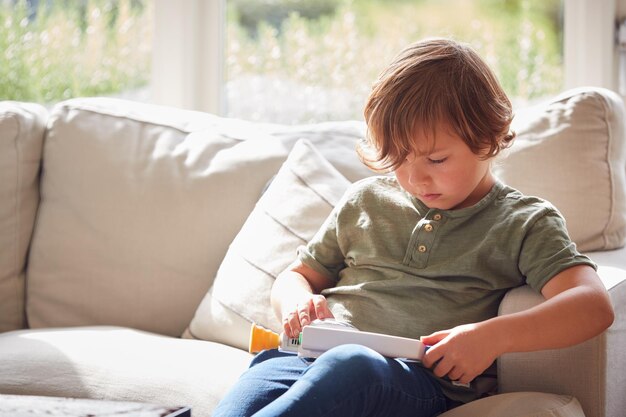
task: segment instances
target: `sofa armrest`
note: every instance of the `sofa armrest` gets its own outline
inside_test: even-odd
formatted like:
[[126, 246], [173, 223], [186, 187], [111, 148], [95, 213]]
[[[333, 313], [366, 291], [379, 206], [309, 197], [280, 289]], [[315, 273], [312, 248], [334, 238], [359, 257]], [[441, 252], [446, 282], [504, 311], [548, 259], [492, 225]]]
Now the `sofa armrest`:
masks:
[[39, 203], [39, 179], [44, 136], [48, 115], [47, 109], [38, 104], [0, 100], [0, 333], [22, 328], [26, 325], [24, 308], [25, 278], [25, 267]]
[[[623, 392], [626, 380], [626, 357], [621, 350], [626, 344], [626, 270], [610, 266], [600, 266], [598, 272], [608, 291], [615, 310], [615, 320], [612, 326], [602, 334], [581, 344], [569, 348], [536, 352], [506, 354], [498, 359], [498, 383], [500, 392], [535, 391], [572, 395], [580, 401], [587, 417], [620, 417], [626, 409], [626, 397]], [[510, 291], [505, 297], [500, 307], [500, 315], [508, 314], [527, 309], [544, 301], [542, 296], [531, 290], [527, 285]]]

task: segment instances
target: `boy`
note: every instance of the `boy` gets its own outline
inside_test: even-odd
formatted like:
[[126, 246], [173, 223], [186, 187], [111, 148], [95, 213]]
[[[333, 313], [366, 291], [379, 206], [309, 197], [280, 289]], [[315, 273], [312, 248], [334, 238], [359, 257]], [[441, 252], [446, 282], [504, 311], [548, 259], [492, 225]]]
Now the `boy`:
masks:
[[[271, 301], [289, 337], [295, 337], [312, 319], [337, 318], [351, 323], [361, 330], [417, 338], [431, 346], [420, 365], [387, 358], [361, 346], [347, 345], [331, 349], [312, 362], [273, 351], [259, 353], [239, 382], [220, 404], [213, 415], [244, 416], [383, 416], [436, 416], [454, 405], [477, 398], [483, 393], [479, 379], [502, 353], [567, 347], [595, 336], [612, 324], [613, 312], [608, 296], [591, 260], [577, 252], [566, 231], [563, 218], [551, 204], [538, 198], [525, 196], [495, 179], [490, 169], [493, 158], [513, 140], [511, 104], [490, 69], [471, 48], [450, 40], [432, 38], [407, 47], [384, 71], [375, 85], [364, 110], [369, 135], [358, 151], [364, 163], [376, 171], [394, 172], [394, 176], [376, 176], [354, 183], [309, 244], [298, 249], [298, 259], [275, 280]], [[507, 290], [526, 283], [543, 294], [548, 301], [527, 311], [497, 317], [497, 308]]]

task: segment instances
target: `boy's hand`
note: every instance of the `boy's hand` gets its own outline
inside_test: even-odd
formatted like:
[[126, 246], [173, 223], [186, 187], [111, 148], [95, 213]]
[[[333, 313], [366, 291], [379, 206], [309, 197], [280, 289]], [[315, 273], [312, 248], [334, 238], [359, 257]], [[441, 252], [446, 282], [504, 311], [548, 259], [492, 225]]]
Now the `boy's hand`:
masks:
[[326, 298], [322, 295], [318, 294], [310, 294], [301, 299], [296, 304], [282, 310], [287, 313], [282, 318], [283, 329], [286, 335], [291, 338], [298, 336], [304, 326], [310, 324], [313, 320], [318, 319], [335, 318], [328, 307]]
[[481, 331], [480, 324], [469, 324], [456, 327], [452, 329], [436, 332], [430, 335], [421, 337], [422, 344], [433, 346], [426, 353], [422, 362], [428, 368], [432, 368], [435, 375], [439, 377], [447, 376], [451, 380], [465, 384], [469, 383], [488, 368], [497, 357], [497, 351], [493, 347], [495, 336]]

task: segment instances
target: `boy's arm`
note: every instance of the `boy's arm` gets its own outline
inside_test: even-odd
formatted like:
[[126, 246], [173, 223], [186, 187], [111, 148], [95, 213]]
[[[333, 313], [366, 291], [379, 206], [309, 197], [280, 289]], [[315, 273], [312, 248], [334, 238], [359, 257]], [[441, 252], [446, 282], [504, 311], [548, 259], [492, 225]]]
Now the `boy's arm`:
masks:
[[332, 314], [328, 307], [326, 298], [320, 294], [322, 290], [333, 286], [334, 284], [330, 279], [297, 260], [278, 276], [272, 287], [271, 300], [275, 313], [282, 323], [284, 332], [290, 337], [297, 337], [303, 327], [315, 319], [333, 318]]
[[[503, 348], [506, 352], [515, 351], [529, 351], [568, 347], [585, 341], [601, 333], [612, 324], [614, 317], [612, 305], [607, 292], [601, 280], [593, 268], [585, 265], [579, 265], [568, 269], [556, 275], [543, 286], [542, 293], [547, 301], [526, 312], [520, 312], [520, 318], [511, 322], [521, 334], [516, 337], [508, 343], [504, 343]], [[533, 338], [524, 337], [525, 332], [534, 336]]]
[[424, 365], [428, 367], [434, 366], [434, 373], [438, 376], [445, 376], [463, 383], [469, 382], [481, 373], [500, 355], [509, 352], [519, 352], [561, 348], [580, 343], [601, 333], [613, 323], [614, 315], [611, 303], [603, 284], [593, 268], [584, 265], [568, 268], [555, 276], [541, 289], [546, 301], [530, 309], [508, 315], [495, 317], [484, 322], [459, 326], [453, 329], [438, 332], [422, 338], [423, 343], [435, 345], [425, 354]]

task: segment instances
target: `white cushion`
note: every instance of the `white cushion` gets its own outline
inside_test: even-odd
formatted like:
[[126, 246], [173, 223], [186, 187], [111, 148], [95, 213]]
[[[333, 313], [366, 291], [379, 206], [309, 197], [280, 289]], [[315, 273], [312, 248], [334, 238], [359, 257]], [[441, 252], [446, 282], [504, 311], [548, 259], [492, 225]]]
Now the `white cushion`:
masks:
[[250, 325], [253, 322], [276, 331], [280, 331], [280, 324], [274, 315], [270, 303], [270, 290], [276, 276], [286, 268], [296, 258], [296, 248], [311, 239], [349, 185], [349, 181], [330, 165], [308, 140], [298, 142], [232, 243], [224, 260], [221, 265], [211, 289], [200, 304], [185, 336], [224, 343], [244, 349], [248, 348]]
[[503, 155], [507, 157], [496, 166], [496, 173], [504, 182], [528, 195], [540, 196], [552, 202], [564, 215], [570, 235], [581, 251], [607, 250], [623, 246], [626, 240], [626, 142], [624, 128], [625, 113], [622, 98], [612, 91], [604, 89], [583, 88], [569, 91], [548, 102], [517, 113], [512, 126], [518, 136], [512, 148]]
[[166, 337], [125, 328], [103, 326], [88, 328], [59, 328], [40, 330], [27, 330], [8, 332], [0, 335], [0, 392], [6, 394], [20, 394], [133, 401], [175, 406], [184, 405], [192, 407], [193, 416], [208, 417], [217, 403], [248, 366], [251, 358], [248, 353], [223, 345]]
[[571, 396], [551, 394], [535, 392], [518, 392], [516, 393], [500, 394], [478, 400], [453, 409], [440, 415], [440, 417], [586, 417], [577, 399]]
[[354, 145], [360, 131], [351, 124], [328, 124], [317, 127], [282, 128], [225, 119], [207, 114], [113, 99], [77, 99], [62, 103], [53, 110], [44, 149], [40, 208], [33, 238], [27, 275], [27, 315], [32, 328], [111, 324], [176, 336], [183, 332], [211, 283], [230, 243], [251, 211], [268, 181], [278, 170], [299, 136], [315, 138], [329, 156], [352, 168], [350, 174], [359, 175]]
[[39, 176], [43, 138], [47, 115], [46, 109], [40, 105], [5, 101], [0, 103], [0, 332], [23, 328], [25, 323], [24, 306], [24, 284], [26, 258], [32, 232], [39, 199]]
[[[274, 140], [242, 141], [220, 135], [212, 126], [217, 121], [210, 115], [169, 112], [161, 108], [119, 101], [70, 101], [53, 110], [44, 152], [40, 209], [33, 239], [27, 279], [27, 315], [32, 328], [112, 324], [177, 336], [189, 321], [199, 300], [198, 292], [204, 293], [208, 287], [208, 275], [217, 268], [230, 240], [256, 200], [263, 185], [282, 163], [285, 153], [281, 143]], [[257, 174], [241, 169], [244, 163]]]

